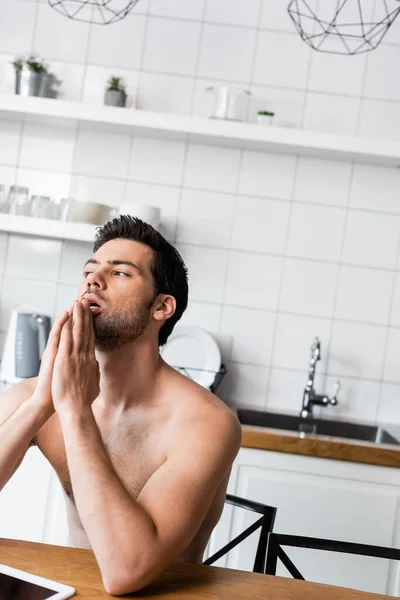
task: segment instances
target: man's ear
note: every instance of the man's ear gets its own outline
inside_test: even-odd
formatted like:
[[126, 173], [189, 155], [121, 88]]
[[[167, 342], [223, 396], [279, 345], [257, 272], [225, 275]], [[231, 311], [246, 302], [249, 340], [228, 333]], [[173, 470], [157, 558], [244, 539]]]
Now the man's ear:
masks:
[[173, 296], [164, 294], [160, 294], [156, 300], [155, 306], [153, 310], [153, 318], [158, 321], [165, 321], [171, 317], [174, 313], [176, 309], [176, 301]]

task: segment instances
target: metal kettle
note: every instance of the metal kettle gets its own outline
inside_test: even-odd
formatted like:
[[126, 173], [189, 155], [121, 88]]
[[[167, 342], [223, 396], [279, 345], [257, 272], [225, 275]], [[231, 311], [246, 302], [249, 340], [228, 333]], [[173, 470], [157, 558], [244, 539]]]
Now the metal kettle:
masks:
[[39, 372], [41, 360], [46, 347], [51, 325], [50, 316], [29, 312], [19, 309], [14, 309], [12, 312], [0, 368], [0, 381], [5, 383], [14, 384], [24, 379], [37, 376]]

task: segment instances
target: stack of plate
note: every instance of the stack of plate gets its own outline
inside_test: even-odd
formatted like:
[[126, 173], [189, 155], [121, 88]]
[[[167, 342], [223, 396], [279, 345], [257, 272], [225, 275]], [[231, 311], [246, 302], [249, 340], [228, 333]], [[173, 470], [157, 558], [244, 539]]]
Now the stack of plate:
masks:
[[189, 326], [177, 325], [170, 336], [166, 345], [162, 347], [160, 352], [163, 359], [173, 367], [192, 379], [194, 381], [206, 388], [210, 388], [214, 381], [221, 367], [221, 356], [219, 348], [215, 340], [206, 330], [199, 327]]

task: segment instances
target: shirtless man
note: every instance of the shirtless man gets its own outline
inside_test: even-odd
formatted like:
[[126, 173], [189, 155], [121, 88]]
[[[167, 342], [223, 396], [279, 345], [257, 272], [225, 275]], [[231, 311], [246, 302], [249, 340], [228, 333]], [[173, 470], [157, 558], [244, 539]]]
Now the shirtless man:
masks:
[[241, 428], [235, 416], [222, 401], [166, 364], [160, 356], [159, 350], [186, 308], [188, 291], [186, 269], [180, 255], [159, 233], [139, 220], [122, 216], [103, 226], [96, 237], [93, 256], [86, 264], [77, 302], [56, 321], [52, 329], [37, 379], [22, 381], [0, 399], [0, 490], [17, 469], [30, 445], [36, 444], [54, 468], [69, 499], [69, 518], [74, 545], [91, 547], [97, 560], [106, 591], [115, 596], [138, 590], [149, 583], [173, 561], [200, 563], [210, 535], [221, 515], [231, 468], [241, 443]]

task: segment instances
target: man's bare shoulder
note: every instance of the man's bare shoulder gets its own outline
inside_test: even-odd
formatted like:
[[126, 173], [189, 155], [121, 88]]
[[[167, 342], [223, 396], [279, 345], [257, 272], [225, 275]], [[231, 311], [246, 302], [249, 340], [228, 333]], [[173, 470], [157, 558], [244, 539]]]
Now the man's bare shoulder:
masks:
[[172, 424], [175, 435], [179, 435], [180, 439], [188, 437], [192, 440], [196, 437], [207, 439], [207, 443], [214, 445], [228, 445], [235, 455], [240, 447], [242, 434], [241, 426], [235, 414], [223, 401], [214, 394], [181, 374], [176, 372], [177, 377], [171, 378], [171, 400], [174, 404]]

